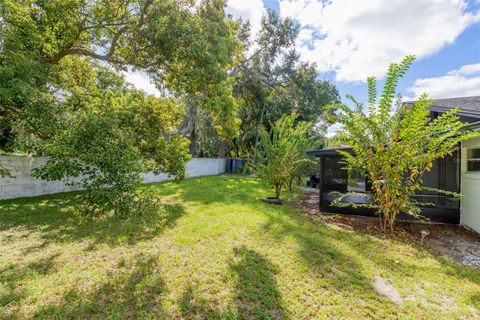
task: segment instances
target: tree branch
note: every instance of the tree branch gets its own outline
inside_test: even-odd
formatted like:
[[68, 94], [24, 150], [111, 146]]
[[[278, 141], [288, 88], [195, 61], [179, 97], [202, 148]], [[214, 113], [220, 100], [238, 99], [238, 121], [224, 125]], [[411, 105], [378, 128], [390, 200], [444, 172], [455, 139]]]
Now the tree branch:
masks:
[[[54, 61], [57, 62], [64, 57], [70, 55], [76, 55], [87, 56], [99, 60], [115, 63], [124, 63], [124, 61], [113, 58], [116, 49], [118, 45], [118, 42], [121, 36], [132, 28], [127, 24], [123, 24], [115, 33], [110, 44], [108, 52], [104, 54], [100, 54], [91, 50], [87, 48], [73, 47], [65, 50], [61, 52]], [[139, 20], [136, 26], [138, 29], [144, 25], [146, 13], [149, 7], [153, 4], [154, 0], [147, 0], [144, 5], [140, 13]], [[117, 25], [122, 25], [121, 24], [120, 21]], [[116, 25], [117, 24], [110, 24], [111, 25]]]

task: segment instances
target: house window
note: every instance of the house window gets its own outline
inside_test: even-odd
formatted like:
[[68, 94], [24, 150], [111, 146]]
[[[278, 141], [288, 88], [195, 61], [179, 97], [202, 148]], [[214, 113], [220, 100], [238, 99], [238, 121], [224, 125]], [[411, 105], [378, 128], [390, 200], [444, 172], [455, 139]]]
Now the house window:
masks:
[[480, 148], [475, 148], [477, 149], [468, 149], [467, 152], [467, 171], [480, 171]]

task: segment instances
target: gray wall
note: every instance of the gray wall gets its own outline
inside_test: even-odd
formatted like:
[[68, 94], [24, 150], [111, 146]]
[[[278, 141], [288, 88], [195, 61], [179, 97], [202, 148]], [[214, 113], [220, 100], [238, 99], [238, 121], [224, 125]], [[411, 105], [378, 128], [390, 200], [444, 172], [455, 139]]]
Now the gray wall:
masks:
[[[0, 177], [0, 200], [35, 196], [69, 191], [80, 190], [78, 183], [74, 186], [66, 185], [65, 181], [45, 181], [31, 177], [31, 170], [42, 165], [47, 161], [47, 157], [38, 157], [34, 158], [30, 157], [14, 156], [0, 156], [0, 162], [5, 168], [10, 169], [15, 178], [4, 178]], [[187, 164], [187, 177], [193, 177], [215, 175], [225, 172], [225, 159], [201, 158], [192, 158]], [[156, 175], [152, 173], [148, 173], [143, 175], [145, 183], [162, 181], [174, 178], [164, 174]], [[76, 183], [75, 179], [69, 181]]]

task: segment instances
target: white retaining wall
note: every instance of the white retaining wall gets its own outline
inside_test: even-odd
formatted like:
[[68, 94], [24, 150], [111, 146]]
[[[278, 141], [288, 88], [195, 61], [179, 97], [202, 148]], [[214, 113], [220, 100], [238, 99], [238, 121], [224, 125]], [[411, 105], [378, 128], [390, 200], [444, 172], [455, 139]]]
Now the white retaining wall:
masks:
[[[8, 178], [0, 177], [0, 200], [35, 196], [70, 191], [81, 190], [79, 185], [74, 186], [66, 185], [65, 181], [45, 181], [31, 176], [31, 170], [46, 163], [47, 159], [46, 157], [1, 156], [0, 157], [0, 164], [11, 171], [15, 178]], [[225, 159], [204, 158], [193, 158], [186, 164], [186, 171], [187, 177], [193, 177], [213, 175], [224, 173], [226, 164]], [[169, 177], [165, 174], [155, 175], [151, 172], [143, 175], [145, 183], [156, 182], [172, 179], [175, 177]]]

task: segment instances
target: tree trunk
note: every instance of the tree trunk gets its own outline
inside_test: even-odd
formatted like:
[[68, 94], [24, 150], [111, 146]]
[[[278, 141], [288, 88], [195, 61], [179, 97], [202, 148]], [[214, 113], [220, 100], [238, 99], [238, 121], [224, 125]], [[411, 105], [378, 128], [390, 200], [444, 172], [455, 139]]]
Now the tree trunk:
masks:
[[233, 145], [232, 147], [234, 151], [236, 159], [237, 158], [239, 158], [239, 149], [237, 139], [234, 139], [232, 143]]
[[224, 141], [222, 141], [219, 149], [219, 158], [225, 158], [226, 154], [226, 146]]
[[195, 129], [193, 129], [190, 135], [190, 142], [191, 142], [189, 147], [190, 151], [190, 153], [194, 156], [198, 156], [198, 147], [196, 139]]
[[265, 111], [265, 104], [263, 104], [260, 116], [260, 120], [257, 122], [256, 129], [255, 143], [254, 148], [256, 148], [258, 144], [259, 140], [259, 131], [260, 127], [263, 123], [263, 119]]
[[383, 231], [393, 232], [394, 228], [395, 219], [397, 214], [398, 213], [390, 211], [388, 212], [383, 213], [383, 217], [381, 225]]
[[280, 197], [281, 189], [281, 185], [275, 185], [275, 196], [278, 200]]
[[301, 185], [302, 179], [302, 175], [301, 177], [300, 175], [296, 177], [297, 181], [297, 185]]
[[290, 178], [288, 185], [289, 191], [292, 191], [292, 186], [294, 177], [293, 176], [291, 177]]

